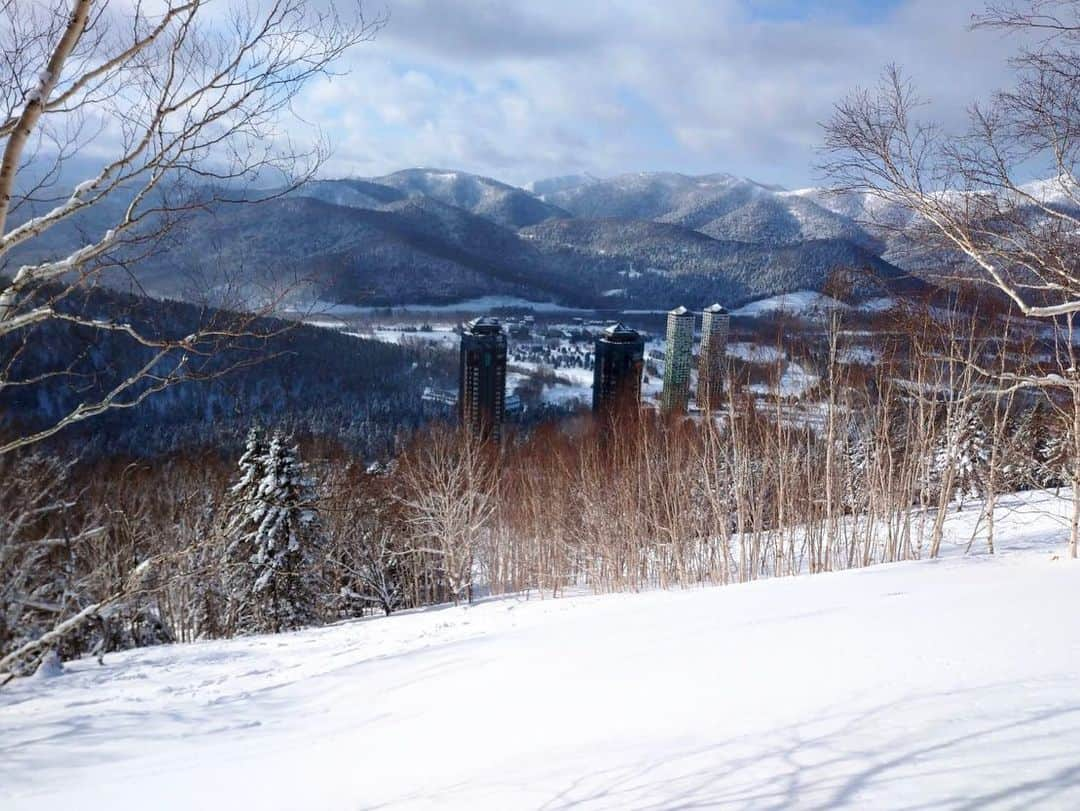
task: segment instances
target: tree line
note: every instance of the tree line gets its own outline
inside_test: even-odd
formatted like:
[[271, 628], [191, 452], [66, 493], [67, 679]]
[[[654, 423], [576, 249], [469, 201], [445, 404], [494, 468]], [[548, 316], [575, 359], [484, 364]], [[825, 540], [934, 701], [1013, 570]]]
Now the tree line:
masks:
[[[988, 385], [976, 372], [987, 365], [1031, 365], [1047, 344], [1004, 313], [900, 314], [892, 329], [882, 329], [875, 365], [843, 363], [844, 311], [834, 311], [811, 344], [821, 382], [811, 398], [754, 395], [733, 381], [716, 412], [686, 417], [635, 410], [597, 421], [585, 415], [522, 429], [495, 446], [447, 425], [431, 424], [397, 437], [397, 451], [374, 461], [333, 435], [305, 435], [299, 444], [278, 428], [252, 428], [238, 456], [217, 448], [189, 449], [149, 459], [112, 457], [75, 466], [34, 454], [5, 458], [0, 507], [0, 670], [27, 672], [52, 648], [67, 657], [140, 645], [278, 631], [507, 592], [547, 597], [582, 589], [600, 592], [729, 583], [939, 556], [945, 542], [945, 518], [957, 509], [977, 510], [977, 529], [966, 545], [993, 551], [996, 496], [1026, 488], [1070, 487], [1077, 477], [1076, 408], [1070, 397]], [[53, 636], [55, 627], [79, 615], [84, 619]]]

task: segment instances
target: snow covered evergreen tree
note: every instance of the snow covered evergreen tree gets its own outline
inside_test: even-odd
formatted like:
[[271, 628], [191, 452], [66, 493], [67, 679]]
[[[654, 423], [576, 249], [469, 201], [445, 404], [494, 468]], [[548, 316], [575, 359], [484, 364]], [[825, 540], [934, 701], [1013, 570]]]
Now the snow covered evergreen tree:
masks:
[[288, 446], [281, 434], [275, 434], [267, 444], [261, 432], [252, 430], [240, 463], [241, 476], [231, 492], [232, 499], [225, 522], [225, 554], [228, 627], [235, 632], [276, 632], [300, 627], [317, 621], [320, 587], [315, 552], [322, 544], [321, 522], [315, 508], [316, 496], [312, 483], [306, 476], [296, 448]]
[[253, 426], [248, 432], [245, 443], [245, 449], [238, 462], [240, 473], [239, 479], [231, 489], [231, 493], [235, 496], [242, 496], [245, 492], [252, 496], [266, 473], [266, 459], [269, 448], [269, 442], [263, 429], [258, 426]]
[[931, 471], [932, 483], [935, 489], [950, 488], [950, 500], [955, 499], [961, 507], [968, 498], [976, 498], [985, 494], [988, 468], [991, 454], [991, 441], [984, 413], [978, 409], [956, 413], [950, 416], [936, 446]]
[[1072, 456], [1073, 438], [1064, 420], [1047, 419], [1046, 429], [1037, 448], [1037, 455], [1042, 479], [1040, 486], [1050, 488], [1058, 488], [1068, 485], [1072, 479]]
[[843, 467], [844, 505], [849, 512], [857, 513], [866, 509], [871, 458], [873, 453], [872, 443], [871, 426], [852, 423], [843, 449], [844, 463]]
[[1026, 409], [1017, 415], [1009, 419], [1006, 430], [1006, 439], [1001, 454], [1000, 477], [1004, 491], [1015, 491], [1037, 486], [1040, 479], [1037, 455], [1037, 429], [1034, 409]]
[[1039, 400], [1034, 406], [1026, 409], [1017, 416], [1011, 428], [1004, 454], [1003, 473], [1006, 490], [1018, 490], [1035, 488], [1058, 487], [1064, 484], [1068, 474], [1067, 453], [1071, 440], [1065, 427], [1060, 420], [1055, 420], [1044, 402]]

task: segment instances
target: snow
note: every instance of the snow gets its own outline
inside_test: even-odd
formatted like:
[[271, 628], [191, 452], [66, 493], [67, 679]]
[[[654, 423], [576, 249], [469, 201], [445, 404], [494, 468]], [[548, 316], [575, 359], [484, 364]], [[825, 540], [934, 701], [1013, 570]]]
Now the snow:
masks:
[[546, 403], [563, 406], [571, 405], [575, 402], [591, 404], [594, 371], [581, 367], [563, 367], [555, 368], [531, 361], [513, 361], [510, 366], [515, 372], [508, 374], [507, 389], [512, 390], [511, 380], [516, 385], [526, 377], [520, 372], [533, 373], [541, 370], [554, 372], [557, 382], [543, 387], [540, 399]]
[[1053, 177], [1038, 180], [1019, 186], [1021, 193], [1029, 195], [1037, 201], [1045, 205], [1075, 205], [1078, 198], [1078, 184], [1074, 177], [1066, 172]]
[[391, 326], [376, 326], [371, 334], [366, 335], [350, 332], [344, 333], [352, 336], [366, 338], [386, 343], [400, 344], [417, 341], [438, 344], [447, 349], [456, 348], [460, 341], [460, 336], [455, 332], [453, 327], [448, 325], [436, 325], [430, 330], [424, 330], [401, 328], [395, 328]]
[[761, 395], [773, 395], [781, 397], [800, 397], [819, 382], [819, 377], [807, 371], [799, 363], [788, 361], [778, 381], [765, 383], [747, 385], [745, 390]]
[[454, 313], [487, 312], [494, 309], [507, 308], [529, 309], [535, 312], [552, 313], [590, 313], [595, 311], [587, 309], [568, 307], [552, 302], [537, 302], [514, 296], [487, 295], [451, 304], [407, 304], [392, 307], [384, 306], [362, 306], [342, 304], [319, 300], [308, 303], [302, 306], [294, 306], [290, 311], [314, 316], [321, 315], [344, 317], [368, 315], [390, 310], [395, 313]]
[[846, 306], [828, 296], [812, 291], [796, 291], [749, 303], [738, 309], [734, 310], [731, 314], [738, 317], [758, 317], [772, 314], [779, 311], [796, 314], [812, 314], [838, 307]]
[[26, 103], [29, 104], [43, 100], [47, 92], [52, 79], [52, 75], [50, 71], [46, 69], [38, 73], [36, 85], [27, 92], [26, 99]]
[[344, 330], [349, 327], [349, 323], [344, 321], [319, 317], [308, 319], [304, 319], [303, 322], [308, 325], [331, 330]]
[[591, 384], [587, 386], [575, 384], [558, 383], [554, 385], [545, 386], [541, 395], [541, 400], [549, 404], [563, 406], [570, 406], [576, 404], [583, 406], [591, 405], [592, 398], [592, 388]]
[[291, 634], [152, 648], [67, 664], [64, 674], [45, 680], [19, 679], [0, 692], [0, 807], [145, 809], [234, 808], [851, 808], [1080, 808], [1080, 717], [1075, 696], [1080, 640], [1076, 585], [1080, 566], [1060, 557], [1070, 504], [1044, 492], [1004, 498], [999, 508], [999, 555], [960, 555], [974, 528], [977, 507], [950, 516], [945, 559], [715, 588], [597, 597], [492, 600], [469, 607], [422, 611]]
[[880, 352], [872, 347], [860, 346], [841, 347], [838, 354], [838, 362], [846, 364], [875, 365], [880, 361]]
[[64, 673], [64, 667], [58, 654], [54, 651], [50, 651], [41, 661], [31, 678], [35, 680], [44, 680], [58, 677]]
[[726, 345], [726, 355], [737, 358], [746, 362], [761, 364], [777, 363], [785, 359], [786, 355], [783, 351], [774, 346], [768, 346], [743, 342], [733, 342]]
[[864, 302], [858, 305], [856, 309], [869, 313], [881, 313], [896, 309], [899, 305], [899, 301], [893, 297], [879, 297]]

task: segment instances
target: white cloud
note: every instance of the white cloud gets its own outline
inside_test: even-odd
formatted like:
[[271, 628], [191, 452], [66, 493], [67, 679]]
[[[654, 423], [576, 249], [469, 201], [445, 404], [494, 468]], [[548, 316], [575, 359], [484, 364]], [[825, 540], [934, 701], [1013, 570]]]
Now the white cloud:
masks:
[[318, 120], [336, 147], [329, 173], [371, 175], [417, 165], [452, 167], [489, 174], [514, 182], [575, 171], [600, 173], [663, 168], [695, 172], [728, 171], [795, 186], [811, 182], [820, 122], [828, 117], [832, 104], [856, 85], [872, 83], [886, 62], [902, 63], [934, 102], [933, 113], [958, 126], [968, 103], [1007, 79], [1008, 42], [995, 35], [967, 31], [969, 15], [981, 7], [976, 0], [903, 0], [876, 21], [858, 22], [840, 12], [802, 15], [803, 19], [754, 18], [753, 3], [733, 0], [611, 0], [607, 2], [496, 0], [390, 0], [391, 22], [375, 42], [361, 46], [348, 58], [349, 75], [310, 87], [299, 107], [306, 120]]

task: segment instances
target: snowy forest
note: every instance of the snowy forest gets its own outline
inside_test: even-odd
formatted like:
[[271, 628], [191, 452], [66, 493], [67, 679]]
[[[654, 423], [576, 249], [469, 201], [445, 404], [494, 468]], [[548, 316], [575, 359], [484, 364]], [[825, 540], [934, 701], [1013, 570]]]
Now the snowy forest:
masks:
[[[971, 132], [952, 141], [910, 120], [918, 98], [896, 68], [877, 87], [840, 102], [825, 130], [825, 172], [839, 191], [873, 200], [905, 242], [951, 271], [878, 320], [870, 364], [843, 358], [844, 311], [788, 322], [776, 343], [799, 342], [811, 355], [818, 384], [801, 397], [756, 395], [730, 369], [722, 407], [692, 419], [641, 410], [610, 423], [584, 414], [522, 423], [499, 443], [481, 441], [424, 411], [424, 387], [452, 385], [453, 359], [423, 346], [387, 346], [278, 318], [290, 291], [278, 273], [264, 287], [222, 268], [211, 306], [106, 291], [98, 282], [165, 248], [189, 219], [222, 204], [254, 207], [290, 194], [318, 176], [324, 146], [269, 151], [269, 130], [304, 85], [379, 31], [386, 20], [343, 17], [302, 0], [288, 0], [238, 20], [224, 37], [197, 2], [174, 3], [120, 31], [110, 10], [90, 0], [46, 6], [7, 1], [1, 46], [19, 70], [5, 86], [0, 209], [0, 670], [5, 680], [32, 672], [48, 657], [74, 658], [138, 646], [280, 631], [505, 593], [550, 597], [581, 589], [602, 592], [737, 582], [938, 557], [946, 516], [975, 504], [982, 513], [967, 547], [995, 551], [995, 498], [1022, 489], [1051, 488], [1072, 499], [1071, 557], [1080, 537], [1080, 391], [1072, 327], [1079, 300], [1074, 74], [1051, 69], [1074, 50], [1078, 26], [1064, 26], [1014, 64], [1020, 86], [1038, 84], [1054, 103], [1033, 107], [1023, 90], [999, 94], [992, 111], [975, 110]], [[73, 186], [67, 180], [96, 123], [126, 121], [111, 161]], [[104, 227], [82, 245], [54, 242], [30, 265], [9, 261], [80, 213], [101, 212]], [[1053, 197], [1037, 196], [1015, 174], [1038, 153], [1050, 156]], [[1013, 32], [1042, 27], [1042, 17], [992, 8], [976, 24]], [[849, 268], [849, 278], [864, 280], [870, 268]]]
[[533, 3], [503, 0], [0, 0], [0, 807], [44, 809], [631, 808], [1079, 808], [1080, 481], [1080, 0], [775, 2]]
[[968, 547], [993, 552], [995, 497], [1020, 490], [1050, 488], [1069, 493], [1075, 476], [1077, 403], [1053, 392], [985, 386], [976, 370], [1002, 368], [1013, 374], [1044, 374], [1072, 363], [1068, 345], [1050, 345], [1028, 324], [973, 298], [951, 314], [910, 308], [896, 314], [872, 366], [840, 363], [843, 313], [835, 310], [819, 338], [821, 384], [810, 401], [778, 396], [763, 400], [742, 389], [733, 373], [724, 400], [707, 421], [645, 412], [620, 415], [610, 423], [585, 416], [523, 426], [500, 443], [484, 441], [435, 420], [413, 431], [398, 430], [391, 445], [368, 449], [308, 424], [301, 439], [272, 420], [252, 423], [244, 444], [231, 454], [214, 445], [67, 462], [39, 452], [4, 457], [0, 650], [9, 673], [29, 673], [52, 651], [67, 659], [135, 646], [279, 631], [504, 593], [553, 597], [583, 589], [602, 592], [737, 582], [939, 556], [946, 516], [963, 509], [980, 511]]

